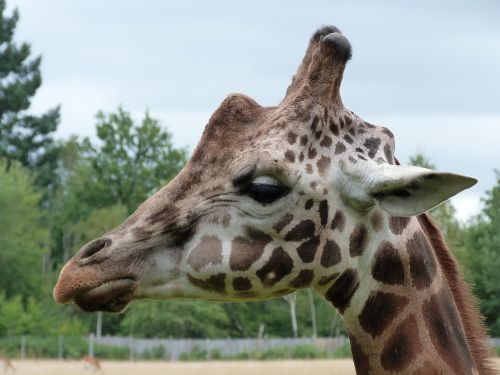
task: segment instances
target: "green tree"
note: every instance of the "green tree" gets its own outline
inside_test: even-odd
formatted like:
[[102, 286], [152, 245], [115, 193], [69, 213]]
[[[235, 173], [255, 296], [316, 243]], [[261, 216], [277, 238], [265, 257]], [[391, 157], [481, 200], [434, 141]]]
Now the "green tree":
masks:
[[16, 162], [12, 162], [10, 169], [7, 173], [6, 166], [7, 162], [0, 159], [0, 265], [2, 265], [2, 272], [0, 272], [0, 288], [9, 296], [16, 294], [24, 296], [35, 296], [40, 290], [42, 263], [43, 256], [48, 246], [48, 232], [40, 224], [41, 215], [39, 206], [40, 194], [34, 191], [32, 179], [27, 171]]
[[124, 204], [128, 209], [129, 213], [134, 211], [146, 198], [177, 175], [186, 162], [186, 150], [173, 147], [171, 140], [171, 134], [160, 127], [158, 120], [154, 119], [146, 112], [145, 117], [140, 124], [136, 124], [128, 112], [119, 107], [117, 112], [108, 114], [99, 111], [97, 118], [96, 131], [101, 143], [96, 146], [89, 144], [89, 158], [96, 173], [96, 178], [107, 190], [113, 204], [118, 203]]
[[[118, 205], [126, 206], [126, 214], [130, 214], [142, 202], [176, 175], [186, 162], [186, 150], [177, 148], [172, 145], [170, 133], [160, 127], [159, 122], [147, 114], [140, 124], [135, 124], [129, 113], [120, 108], [115, 112], [107, 115], [101, 112], [97, 115], [96, 129], [99, 140], [98, 144], [92, 144], [89, 138], [81, 141], [75, 137], [56, 145], [61, 149], [57, 171], [57, 175], [61, 183], [55, 195], [49, 219], [51, 230], [51, 258], [53, 267], [59, 265], [69, 257], [77, 244], [83, 244], [78, 234], [81, 227], [95, 209], [99, 210]], [[104, 224], [109, 221], [103, 219], [97, 236], [113, 228], [118, 222], [109, 227]], [[101, 214], [111, 214], [109, 210]], [[86, 240], [93, 239], [88, 234]]]
[[132, 335], [138, 337], [189, 337], [193, 338], [218, 337], [226, 337], [229, 329], [229, 320], [221, 304], [212, 302], [202, 301], [177, 301], [138, 303], [132, 305], [126, 313], [121, 325], [121, 333], [125, 335]]
[[[456, 210], [452, 203], [449, 200], [442, 203], [436, 207], [430, 210], [430, 214], [437, 222], [449, 246], [454, 250], [460, 246], [463, 240], [463, 229], [456, 217]], [[426, 157], [422, 153], [418, 153], [411, 157], [409, 163], [412, 165], [418, 166], [430, 169], [436, 169], [436, 166]]]
[[0, 141], [0, 158], [7, 158], [6, 168], [10, 167], [10, 161], [16, 160], [33, 170], [37, 170], [37, 186], [47, 186], [53, 179], [52, 171], [57, 158], [57, 149], [53, 147], [53, 133], [57, 128], [59, 120], [59, 108], [57, 107], [40, 116], [30, 115], [26, 113], [31, 104], [31, 100], [42, 83], [40, 70], [41, 56], [30, 59], [31, 49], [29, 43], [16, 44], [13, 40], [15, 29], [20, 16], [16, 8], [10, 17], [4, 14], [6, 6], [5, 0], [0, 0]]
[[500, 286], [498, 274], [500, 267], [500, 171], [496, 171], [496, 183], [494, 187], [486, 193], [486, 198], [483, 200], [484, 206], [482, 213], [472, 220], [465, 233], [465, 239], [464, 244], [459, 253], [461, 261], [465, 266], [465, 272], [467, 280], [473, 284], [475, 293], [479, 298], [481, 311], [486, 319], [486, 324], [489, 329], [491, 335], [498, 337], [500, 334]]
[[127, 215], [127, 211], [125, 206], [118, 204], [111, 206], [93, 210], [87, 218], [78, 222], [73, 225], [73, 231], [75, 238], [76, 244], [75, 251], [86, 243], [100, 236], [104, 233], [116, 227], [126, 219]]

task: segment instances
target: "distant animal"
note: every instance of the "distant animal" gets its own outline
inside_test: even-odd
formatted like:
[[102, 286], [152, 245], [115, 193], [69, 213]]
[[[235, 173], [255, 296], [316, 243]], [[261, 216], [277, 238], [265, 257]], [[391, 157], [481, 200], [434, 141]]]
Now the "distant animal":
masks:
[[82, 358], [83, 364], [85, 369], [91, 369], [93, 373], [98, 372], [103, 373], [102, 369], [101, 368], [99, 359], [96, 358], [92, 356], [85, 356]]
[[8, 370], [12, 370], [12, 372], [16, 372], [16, 370], [13, 365], [10, 359], [11, 358], [5, 357], [7, 356], [0, 355], [0, 368], [1, 366], [4, 370], [4, 372], [7, 372]]

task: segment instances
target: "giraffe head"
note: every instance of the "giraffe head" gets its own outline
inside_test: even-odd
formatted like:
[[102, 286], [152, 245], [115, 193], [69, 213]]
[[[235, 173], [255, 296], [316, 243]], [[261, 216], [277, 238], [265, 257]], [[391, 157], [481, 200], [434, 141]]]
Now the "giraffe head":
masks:
[[[425, 211], [475, 183], [475, 179], [409, 166], [396, 165], [394, 157], [394, 137], [388, 129], [365, 122], [343, 106], [339, 90], [345, 66], [351, 55], [350, 43], [335, 26], [320, 28], [312, 37], [304, 58], [281, 103], [274, 107], [263, 107], [243, 94], [230, 94], [211, 117], [200, 141], [188, 163], [175, 179], [148, 199], [122, 224], [108, 233], [84, 246], [64, 267], [54, 291], [55, 300], [62, 303], [74, 301], [85, 310], [121, 311], [132, 299], [198, 298], [216, 300], [251, 300], [283, 295], [300, 288], [336, 284], [345, 287], [346, 270], [357, 268], [354, 259], [342, 259], [342, 249], [357, 253], [366, 245], [366, 227], [355, 224], [371, 213], [383, 211], [400, 216], [416, 215]], [[352, 223], [348, 237], [344, 228]]]

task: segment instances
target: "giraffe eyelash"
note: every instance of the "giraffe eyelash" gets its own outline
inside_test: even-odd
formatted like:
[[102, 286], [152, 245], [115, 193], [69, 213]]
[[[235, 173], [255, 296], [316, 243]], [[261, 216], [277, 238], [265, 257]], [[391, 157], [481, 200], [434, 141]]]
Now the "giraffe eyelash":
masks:
[[269, 204], [274, 202], [287, 195], [290, 191], [290, 189], [275, 178], [271, 176], [259, 176], [241, 190], [241, 193], [247, 196], [260, 203], [265, 204]]

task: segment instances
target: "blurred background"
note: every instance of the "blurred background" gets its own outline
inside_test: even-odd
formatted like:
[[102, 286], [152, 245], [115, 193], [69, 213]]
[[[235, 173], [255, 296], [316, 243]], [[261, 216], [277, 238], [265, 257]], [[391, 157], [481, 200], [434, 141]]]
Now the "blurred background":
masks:
[[[174, 177], [187, 160], [211, 114], [229, 92], [243, 92], [266, 106], [278, 104], [304, 53], [310, 35], [323, 24], [336, 24], [351, 41], [354, 54], [345, 71], [342, 91], [344, 104], [369, 122], [390, 128], [396, 136], [396, 154], [401, 162], [474, 176], [480, 183], [432, 211], [441, 226], [480, 302], [490, 334], [500, 338], [500, 173], [494, 169], [500, 167], [500, 3], [496, 1], [421, 1], [417, 3], [385, 1], [314, 1], [236, 2], [232, 1], [47, 1], [0, 0], [0, 267], [0, 352], [9, 356], [79, 358], [88, 351], [107, 358], [272, 358], [348, 356], [350, 352], [341, 320], [327, 304], [306, 290], [286, 298], [255, 303], [223, 304], [195, 301], [178, 301], [134, 304], [124, 315], [83, 314], [72, 306], [55, 306], [50, 293], [61, 267], [81, 245], [109, 230], [126, 218], [143, 200]], [[249, 339], [237, 345], [228, 338]], [[141, 342], [138, 338], [171, 340]], [[295, 341], [268, 340], [298, 337]]]

